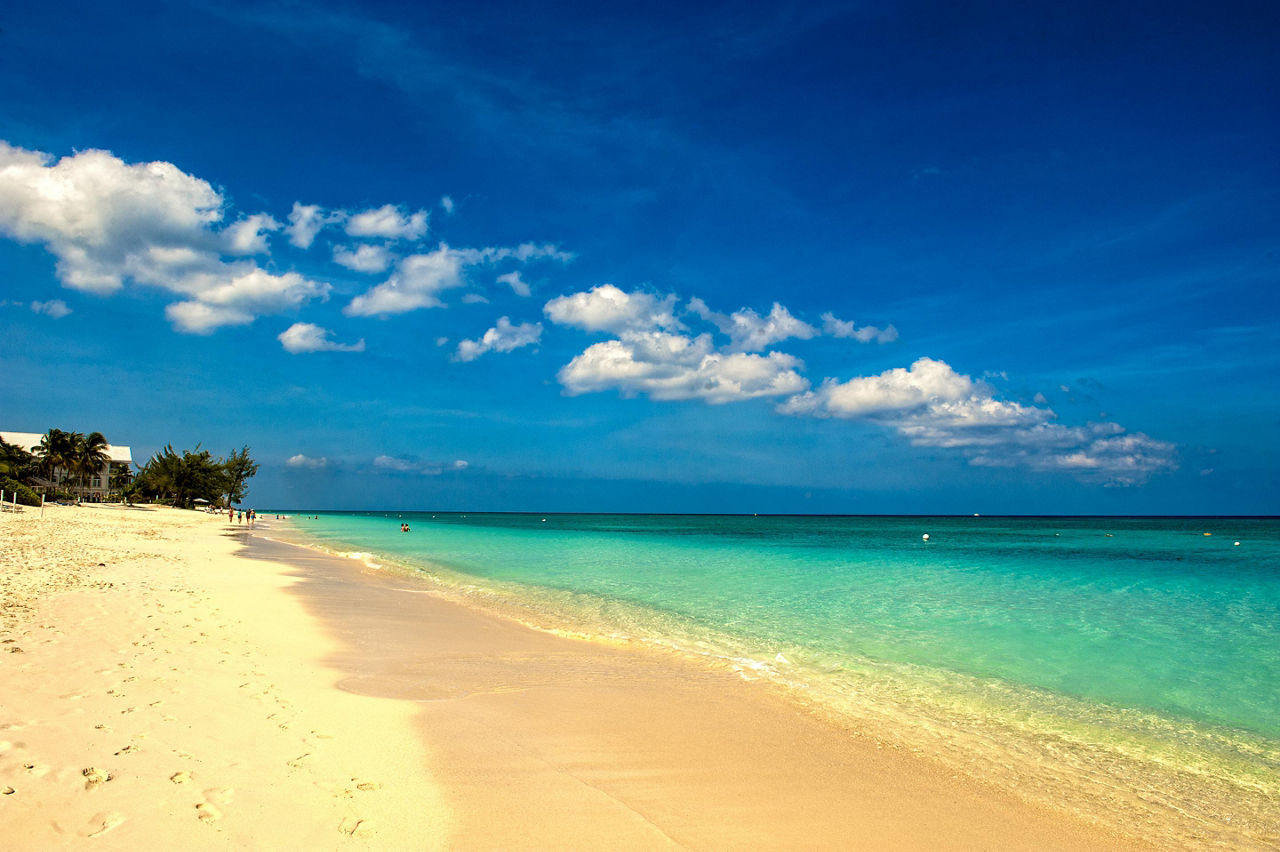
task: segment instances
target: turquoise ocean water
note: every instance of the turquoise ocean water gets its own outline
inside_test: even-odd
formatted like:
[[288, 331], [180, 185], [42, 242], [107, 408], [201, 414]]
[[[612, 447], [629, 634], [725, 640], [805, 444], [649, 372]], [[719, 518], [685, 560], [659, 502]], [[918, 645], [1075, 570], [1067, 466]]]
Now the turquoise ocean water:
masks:
[[538, 628], [658, 645], [779, 684], [796, 698], [888, 747], [915, 750], [1028, 798], [1082, 813], [1169, 844], [1267, 848], [1280, 842], [1280, 521], [1270, 519], [795, 517], [391, 513], [322, 513], [293, 526], [313, 544], [421, 578], [446, 592], [504, 612]]

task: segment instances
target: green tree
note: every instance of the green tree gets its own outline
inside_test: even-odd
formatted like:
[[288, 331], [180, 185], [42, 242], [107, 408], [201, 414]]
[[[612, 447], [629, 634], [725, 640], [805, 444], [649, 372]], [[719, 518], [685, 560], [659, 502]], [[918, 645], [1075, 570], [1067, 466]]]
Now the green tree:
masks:
[[173, 505], [182, 508], [191, 508], [197, 498], [212, 502], [225, 493], [226, 473], [222, 459], [216, 459], [206, 450], [201, 450], [198, 444], [194, 451], [183, 451], [180, 456], [169, 444], [164, 449], [154, 454], [136, 477], [137, 492], [153, 497], [161, 497], [172, 501]]
[[134, 477], [134, 474], [127, 463], [121, 463], [119, 464], [113, 464], [110, 470], [109, 481], [108, 485], [111, 491], [125, 495], [131, 484]]
[[24, 483], [38, 472], [38, 462], [35, 456], [21, 447], [0, 440], [0, 477], [10, 477]]
[[227, 504], [232, 505], [243, 500], [247, 493], [247, 481], [255, 475], [259, 468], [258, 463], [254, 462], [249, 454], [249, 449], [246, 444], [239, 452], [233, 450], [223, 464], [226, 478], [224, 492], [227, 497]]
[[60, 484], [62, 479], [69, 471], [75, 448], [74, 434], [51, 428], [41, 439], [40, 445], [34, 450], [39, 463], [39, 471], [47, 481], [55, 485]]
[[103, 434], [95, 431], [86, 436], [79, 433], [74, 433], [73, 449], [68, 467], [77, 477], [80, 484], [82, 495], [88, 483], [88, 478], [99, 473], [110, 460], [105, 448], [110, 445]]

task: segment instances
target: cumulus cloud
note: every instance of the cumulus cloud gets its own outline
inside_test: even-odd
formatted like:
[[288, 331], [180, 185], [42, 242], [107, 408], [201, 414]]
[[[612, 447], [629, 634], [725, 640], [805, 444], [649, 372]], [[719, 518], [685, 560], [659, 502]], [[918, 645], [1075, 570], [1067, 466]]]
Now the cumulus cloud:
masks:
[[265, 249], [265, 234], [280, 226], [266, 213], [249, 216], [220, 231], [214, 229], [223, 219], [224, 198], [207, 183], [165, 162], [128, 164], [106, 151], [88, 150], [55, 161], [50, 155], [16, 148], [0, 141], [0, 232], [22, 242], [43, 244], [57, 259], [56, 273], [64, 286], [101, 295], [116, 293], [129, 281], [166, 290], [185, 298], [165, 311], [178, 330], [206, 333], [222, 325], [246, 324], [262, 313], [293, 309], [310, 300], [326, 298], [330, 287], [293, 273], [278, 275], [266, 272], [251, 260], [223, 261], [221, 254], [259, 253]]
[[794, 394], [807, 387], [809, 383], [797, 372], [804, 364], [792, 356], [776, 352], [764, 356], [744, 353], [723, 353], [714, 350], [709, 334], [694, 338], [655, 330], [624, 332], [620, 338], [592, 345], [559, 371], [558, 377], [567, 394], [572, 395], [615, 389], [627, 398], [642, 393], [660, 400], [698, 399], [717, 404], [753, 398]]
[[304, 205], [295, 201], [288, 217], [289, 225], [284, 228], [285, 232], [294, 246], [305, 249], [310, 247], [319, 231], [328, 225], [342, 222], [347, 215], [342, 211], [327, 211], [319, 205]]
[[333, 250], [333, 258], [336, 263], [354, 271], [373, 274], [384, 272], [390, 265], [393, 259], [391, 252], [384, 246], [369, 244], [361, 244], [354, 247], [343, 247], [335, 246]]
[[179, 331], [207, 335], [221, 326], [249, 324], [257, 315], [296, 310], [311, 299], [326, 300], [331, 289], [329, 284], [312, 281], [293, 271], [279, 275], [267, 272], [251, 262], [223, 263], [218, 262], [187, 269], [174, 268], [166, 283], [168, 289], [192, 298], [166, 307], [166, 315]]
[[498, 283], [507, 284], [517, 296], [524, 297], [532, 296], [530, 287], [522, 278], [519, 269], [511, 272], [500, 275], [496, 279]]
[[342, 311], [349, 316], [384, 316], [403, 313], [423, 308], [439, 307], [443, 304], [438, 295], [446, 290], [462, 286], [463, 255], [442, 243], [436, 250], [425, 254], [410, 255], [402, 259], [389, 279], [352, 300]]
[[818, 334], [817, 329], [793, 316], [786, 308], [775, 301], [768, 316], [762, 317], [753, 310], [746, 308], [727, 315], [712, 311], [702, 299], [694, 297], [688, 304], [689, 311], [714, 325], [730, 338], [732, 351], [761, 351], [773, 344], [789, 338], [810, 339]]
[[896, 341], [899, 335], [895, 327], [891, 325], [881, 328], [869, 325], [858, 328], [854, 322], [839, 320], [830, 311], [821, 315], [823, 322], [823, 332], [831, 337], [851, 339], [861, 343], [888, 343]]
[[456, 361], [469, 362], [490, 351], [509, 352], [519, 348], [535, 344], [540, 340], [543, 329], [541, 323], [523, 323], [513, 326], [508, 317], [504, 316], [498, 319], [496, 326], [487, 330], [482, 337], [476, 340], [461, 340], [454, 356]]
[[388, 316], [425, 308], [443, 307], [441, 295], [444, 291], [464, 286], [464, 271], [470, 267], [497, 263], [510, 260], [525, 262], [542, 259], [568, 260], [573, 256], [550, 244], [541, 245], [523, 244], [516, 248], [452, 248], [442, 243], [434, 252], [407, 256], [401, 260], [388, 280], [353, 299], [343, 310], [349, 316]]
[[452, 215], [455, 208], [455, 204], [452, 198], [447, 195], [443, 195], [440, 200], [440, 205], [446, 215]]
[[346, 220], [345, 231], [349, 236], [394, 239], [419, 240], [426, 235], [428, 226], [428, 213], [423, 209], [410, 214], [398, 206], [388, 204], [353, 214]]
[[58, 260], [58, 274], [64, 285], [104, 296], [120, 289], [136, 255], [157, 247], [192, 247], [208, 252], [216, 242], [209, 228], [221, 220], [223, 199], [208, 183], [184, 173], [170, 163], [127, 164], [105, 151], [89, 150], [55, 161], [49, 154], [19, 149], [0, 141], [0, 230], [23, 243], [43, 243]]
[[225, 229], [223, 233], [226, 243], [226, 252], [233, 255], [252, 255], [269, 253], [267, 234], [281, 229], [283, 226], [267, 213], [259, 213], [244, 218]]
[[909, 369], [895, 368], [875, 376], [861, 377], [842, 383], [829, 379], [818, 389], [790, 399], [782, 407], [784, 413], [831, 417], [855, 418], [882, 412], [911, 410], [933, 402], [949, 402], [967, 398], [975, 392], [975, 383], [967, 376], [957, 374], [947, 363], [921, 357]]
[[62, 299], [54, 299], [46, 301], [32, 301], [30, 304], [30, 309], [37, 314], [44, 314], [58, 320], [68, 315], [73, 312]]
[[300, 322], [292, 325], [278, 336], [283, 348], [290, 353], [295, 354], [323, 351], [348, 352], [360, 352], [365, 350], [365, 341], [362, 339], [353, 344], [341, 344], [331, 340], [332, 332], [318, 325]]
[[309, 457], [303, 454], [297, 454], [286, 460], [286, 466], [295, 469], [320, 469], [328, 466], [328, 459], [324, 457]]
[[545, 304], [544, 313], [554, 323], [573, 327], [588, 331], [600, 331], [616, 333], [662, 329], [675, 330], [683, 327], [674, 316], [675, 295], [661, 297], [641, 292], [628, 293], [611, 284], [603, 284], [586, 291], [552, 299]]
[[1127, 434], [1120, 424], [1102, 422], [1070, 427], [1059, 423], [1053, 410], [999, 399], [990, 385], [959, 373], [943, 361], [921, 357], [908, 368], [894, 368], [874, 376], [858, 377], [845, 382], [828, 379], [817, 389], [792, 396], [777, 407], [781, 413], [799, 416], [869, 420], [894, 428], [916, 446], [958, 449], [976, 466], [1020, 466], [1040, 471], [1064, 471], [1111, 485], [1131, 485], [1143, 482], [1155, 473], [1176, 468], [1176, 446], [1139, 433]]

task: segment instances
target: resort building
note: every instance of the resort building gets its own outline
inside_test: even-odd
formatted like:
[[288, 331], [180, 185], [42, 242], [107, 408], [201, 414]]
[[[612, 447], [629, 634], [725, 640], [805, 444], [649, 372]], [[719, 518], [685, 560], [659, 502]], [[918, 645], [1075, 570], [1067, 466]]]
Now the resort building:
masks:
[[[102, 448], [109, 459], [99, 470], [86, 478], [84, 482], [86, 498], [92, 499], [104, 496], [109, 492], [112, 472], [121, 467], [129, 469], [132, 464], [131, 450], [129, 446], [108, 445]], [[46, 434], [38, 433], [0, 431], [0, 437], [5, 443], [19, 447], [34, 455]], [[45, 490], [58, 486], [67, 472], [59, 468], [54, 471], [54, 481], [45, 481], [36, 490]]]

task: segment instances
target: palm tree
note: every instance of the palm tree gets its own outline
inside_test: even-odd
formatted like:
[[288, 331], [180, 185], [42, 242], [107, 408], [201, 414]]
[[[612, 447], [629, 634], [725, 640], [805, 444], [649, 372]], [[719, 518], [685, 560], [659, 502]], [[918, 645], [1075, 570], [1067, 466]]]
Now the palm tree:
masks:
[[47, 480], [55, 485], [59, 484], [58, 471], [69, 472], [74, 452], [74, 435], [59, 429], [49, 429], [35, 450], [35, 454], [39, 460], [39, 469]]
[[82, 500], [87, 477], [99, 473], [109, 461], [109, 456], [106, 451], [109, 444], [101, 432], [93, 432], [86, 436], [75, 432], [74, 439], [74, 447], [70, 467], [79, 476]]
[[22, 482], [30, 476], [36, 466], [36, 459], [22, 447], [9, 444], [0, 439], [0, 476], [6, 476]]

